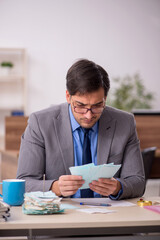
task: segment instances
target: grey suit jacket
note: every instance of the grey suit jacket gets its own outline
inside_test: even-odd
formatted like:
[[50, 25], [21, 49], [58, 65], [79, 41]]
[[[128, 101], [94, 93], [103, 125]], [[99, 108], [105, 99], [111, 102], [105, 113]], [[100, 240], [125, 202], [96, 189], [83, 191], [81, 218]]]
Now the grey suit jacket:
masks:
[[[62, 175], [70, 174], [69, 167], [74, 166], [74, 152], [72, 134], [68, 108], [68, 103], [65, 103], [31, 114], [28, 123], [28, 125], [21, 139], [21, 145], [18, 163], [17, 178], [21, 178], [26, 179], [26, 191], [42, 191], [43, 187], [42, 179], [44, 172], [46, 175], [45, 191], [49, 190], [53, 181], [57, 180]], [[120, 199], [125, 198], [138, 197], [143, 194], [145, 186], [145, 179], [142, 158], [136, 131], [135, 123], [133, 115], [110, 107], [106, 106], [100, 118], [99, 123], [97, 154], [97, 164], [111, 163], [118, 164], [122, 164], [121, 168], [115, 176], [115, 177], [119, 178], [123, 186], [123, 193], [120, 197]]]

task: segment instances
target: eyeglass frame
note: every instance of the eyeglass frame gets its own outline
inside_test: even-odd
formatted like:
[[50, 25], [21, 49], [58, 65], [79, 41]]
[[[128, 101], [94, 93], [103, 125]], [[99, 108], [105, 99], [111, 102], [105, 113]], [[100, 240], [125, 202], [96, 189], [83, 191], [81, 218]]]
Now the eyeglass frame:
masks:
[[[74, 106], [73, 100], [72, 102], [74, 111], [79, 114], [85, 114], [89, 111], [91, 111], [92, 114], [98, 114], [102, 113], [105, 107], [105, 101], [103, 97], [103, 107], [98, 107], [102, 109], [103, 110], [97, 113], [94, 113], [92, 109], [95, 108], [99, 108], [97, 107], [90, 107], [92, 108], [82, 107]], [[86, 112], [82, 113], [83, 112], [77, 112], [75, 109], [77, 108], [86, 109]]]

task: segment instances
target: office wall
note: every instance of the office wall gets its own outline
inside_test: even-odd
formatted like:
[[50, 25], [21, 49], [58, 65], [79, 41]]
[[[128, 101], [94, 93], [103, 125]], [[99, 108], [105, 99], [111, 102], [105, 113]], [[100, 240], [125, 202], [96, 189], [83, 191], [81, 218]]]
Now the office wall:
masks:
[[144, 80], [144, 83], [147, 89], [155, 93], [156, 100], [154, 103], [154, 109], [160, 109], [159, 102], [160, 104], [160, 43], [160, 0], [0, 0], [0, 47], [26, 47], [28, 55], [28, 105], [27, 114], [49, 106], [55, 104], [65, 101], [65, 78], [67, 70], [76, 59], [81, 58], [87, 58], [96, 62], [101, 65], [108, 71], [111, 81], [111, 87], [115, 87], [112, 83], [112, 79], [118, 76], [122, 77], [127, 74], [132, 75], [138, 72]]

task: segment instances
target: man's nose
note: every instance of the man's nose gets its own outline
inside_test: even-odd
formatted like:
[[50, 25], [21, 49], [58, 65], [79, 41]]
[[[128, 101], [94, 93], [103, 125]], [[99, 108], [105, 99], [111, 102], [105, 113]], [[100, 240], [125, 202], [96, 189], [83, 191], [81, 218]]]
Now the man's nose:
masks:
[[86, 118], [88, 119], [92, 118], [93, 113], [92, 113], [91, 109], [88, 109], [87, 113], [85, 115]]

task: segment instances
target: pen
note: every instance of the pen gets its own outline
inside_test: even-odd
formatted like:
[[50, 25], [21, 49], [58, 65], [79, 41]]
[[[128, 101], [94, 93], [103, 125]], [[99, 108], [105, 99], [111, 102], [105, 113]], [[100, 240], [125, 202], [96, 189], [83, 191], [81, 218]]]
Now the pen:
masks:
[[85, 205], [98, 206], [111, 206], [111, 204], [99, 203], [94, 203], [84, 202], [80, 202], [80, 205]]

